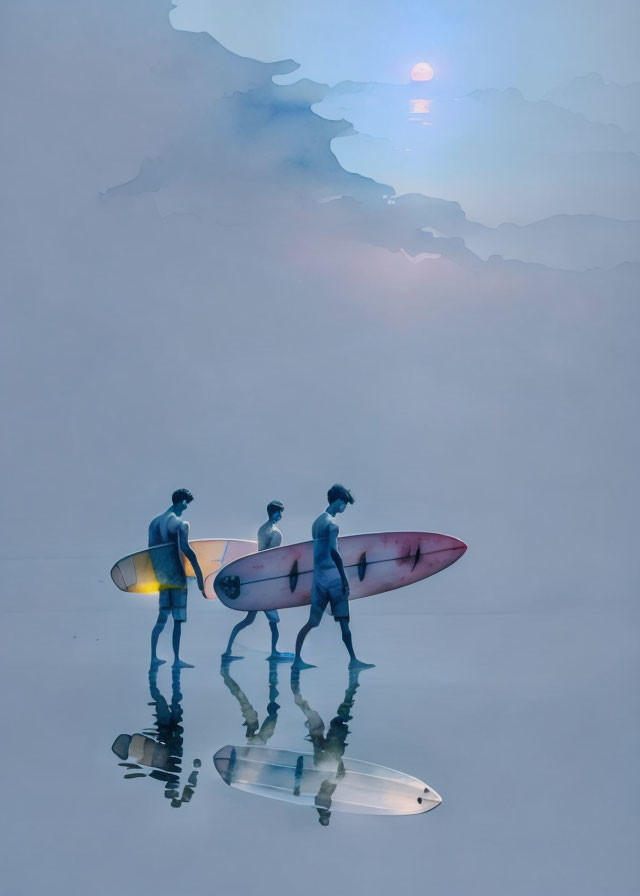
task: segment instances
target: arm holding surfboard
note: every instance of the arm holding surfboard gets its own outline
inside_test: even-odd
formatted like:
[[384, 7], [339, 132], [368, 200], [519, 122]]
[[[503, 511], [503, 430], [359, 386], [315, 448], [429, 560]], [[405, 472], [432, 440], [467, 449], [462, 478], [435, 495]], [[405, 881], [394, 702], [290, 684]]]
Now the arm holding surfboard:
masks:
[[334, 562], [339, 572], [342, 583], [343, 594], [348, 598], [349, 596], [349, 584], [344, 569], [344, 565], [337, 547], [337, 537], [338, 529], [337, 525], [331, 535], [333, 545], [331, 548], [330, 555]]
[[198, 588], [205, 598], [204, 587], [204, 577], [196, 555], [190, 545], [188, 540], [189, 532], [189, 525], [187, 521], [181, 521], [178, 528], [177, 535], [178, 547], [191, 564], [196, 578]]

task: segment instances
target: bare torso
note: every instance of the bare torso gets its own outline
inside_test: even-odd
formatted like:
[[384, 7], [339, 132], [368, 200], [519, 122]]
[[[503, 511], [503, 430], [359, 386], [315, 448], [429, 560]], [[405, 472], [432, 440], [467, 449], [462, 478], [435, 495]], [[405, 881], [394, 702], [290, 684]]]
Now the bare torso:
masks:
[[149, 526], [148, 537], [148, 543], [150, 547], [171, 542], [178, 544], [179, 535], [181, 527], [186, 527], [186, 533], [188, 538], [188, 523], [181, 520], [170, 508], [164, 513], [153, 519]]
[[325, 511], [313, 523], [312, 530], [314, 557], [314, 571], [325, 575], [332, 574], [339, 578], [339, 573], [332, 555], [332, 551], [337, 551], [337, 543], [339, 527], [334, 518]]
[[262, 525], [258, 531], [258, 550], [261, 551], [280, 546], [284, 540], [281, 532], [274, 523], [269, 520]]

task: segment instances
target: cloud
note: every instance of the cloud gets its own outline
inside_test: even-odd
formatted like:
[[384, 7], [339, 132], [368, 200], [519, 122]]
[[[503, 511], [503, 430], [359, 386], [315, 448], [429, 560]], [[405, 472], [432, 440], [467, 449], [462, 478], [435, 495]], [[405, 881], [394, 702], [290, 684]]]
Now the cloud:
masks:
[[635, 149], [638, 149], [640, 138], [640, 83], [636, 82], [623, 85], [606, 82], [600, 74], [594, 72], [573, 79], [568, 83], [548, 92], [543, 99], [582, 115], [590, 121], [615, 124], [633, 137]]
[[640, 263], [640, 221], [620, 221], [594, 216], [573, 215], [560, 215], [520, 227], [516, 225], [504, 224], [495, 229], [470, 226], [464, 237], [466, 245], [482, 259], [496, 253], [508, 259], [514, 259], [574, 270], [588, 270], [592, 268], [611, 268], [626, 262]]
[[[617, 125], [599, 123], [548, 101], [527, 101], [518, 90], [485, 90], [454, 98], [436, 86], [346, 85], [332, 89], [314, 111], [329, 118], [340, 116], [352, 121], [357, 134], [333, 141], [334, 152], [345, 167], [391, 183], [398, 193], [418, 192], [460, 202], [470, 218], [494, 227], [504, 222], [524, 224], [559, 214], [596, 215], [621, 219], [640, 219], [640, 192], [630, 187], [640, 180], [640, 162], [633, 139]], [[429, 104], [428, 112], [415, 112], [417, 96]]]

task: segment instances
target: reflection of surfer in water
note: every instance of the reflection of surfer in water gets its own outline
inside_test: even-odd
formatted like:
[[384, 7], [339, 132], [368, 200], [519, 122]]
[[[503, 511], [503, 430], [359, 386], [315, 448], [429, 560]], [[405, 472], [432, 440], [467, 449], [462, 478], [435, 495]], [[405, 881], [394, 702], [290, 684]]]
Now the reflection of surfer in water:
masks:
[[[180, 668], [172, 669], [172, 696], [170, 706], [157, 687], [157, 667], [152, 667], [149, 672], [150, 693], [155, 707], [155, 726], [141, 734], [127, 735], [119, 734], [111, 748], [120, 759], [125, 760], [121, 764], [131, 771], [124, 778], [150, 777], [165, 782], [164, 796], [171, 801], [171, 806], [177, 808], [191, 800], [197, 784], [198, 770], [201, 765], [200, 759], [194, 759], [193, 768], [180, 795], [179, 790], [183, 749], [183, 713], [181, 705], [182, 695], [180, 688]], [[149, 772], [143, 772], [142, 767], [154, 769]]]
[[[314, 764], [318, 770], [327, 770], [327, 777], [321, 784], [315, 799], [315, 805], [318, 812], [320, 825], [328, 826], [331, 814], [331, 800], [339, 780], [346, 775], [342, 759], [347, 745], [347, 737], [349, 733], [348, 723], [352, 717], [350, 713], [355, 701], [355, 693], [360, 684], [358, 679], [361, 669], [356, 668], [349, 671], [349, 681], [344, 698], [331, 722], [326, 737], [324, 722], [318, 713], [312, 709], [300, 692], [299, 675], [294, 672], [291, 676], [291, 687], [295, 701], [307, 718], [306, 724], [309, 730], [309, 738], [313, 746], [314, 754]], [[299, 761], [299, 777], [303, 775], [303, 761]]]
[[305, 639], [310, 630], [319, 625], [325, 609], [329, 603], [335, 621], [341, 625], [342, 638], [350, 657], [350, 668], [371, 668], [372, 666], [357, 659], [353, 648], [349, 620], [349, 586], [342, 559], [338, 550], [338, 539], [339, 527], [335, 517], [344, 511], [348, 505], [354, 503], [354, 498], [350, 491], [340, 484], [335, 484], [327, 492], [328, 505], [325, 511], [314, 521], [312, 529], [314, 560], [313, 582], [311, 596], [311, 607], [308, 621], [298, 633], [295, 648], [294, 669], [310, 668], [310, 664], [305, 663], [301, 657], [301, 650]]
[[187, 592], [187, 582], [182, 563], [180, 551], [187, 557], [193, 567], [199, 590], [204, 594], [204, 582], [202, 572], [195, 554], [188, 542], [189, 523], [181, 519], [182, 514], [194, 497], [188, 489], [178, 489], [172, 495], [172, 506], [159, 516], [153, 519], [149, 526], [148, 539], [149, 547], [170, 543], [175, 544], [175, 555], [169, 558], [170, 569], [163, 569], [161, 580], [168, 581], [176, 587], [161, 587], [159, 594], [159, 614], [151, 636], [151, 664], [156, 666], [166, 661], [158, 659], [156, 652], [158, 640], [171, 612], [174, 620], [172, 643], [174, 654], [174, 666], [192, 668], [190, 664], [180, 660], [179, 653], [182, 623], [186, 622]]
[[220, 670], [224, 682], [232, 694], [239, 702], [246, 729], [246, 739], [248, 744], [265, 745], [274, 733], [277, 721], [280, 705], [276, 702], [279, 694], [278, 689], [278, 669], [277, 660], [271, 659], [269, 663], [269, 701], [267, 707], [267, 715], [260, 726], [258, 714], [235, 680], [229, 674], [229, 662], [223, 659]]
[[[268, 520], [258, 529], [258, 551], [266, 550], [271, 548], [278, 547], [282, 544], [283, 537], [281, 532], [276, 525], [282, 517], [284, 506], [280, 501], [274, 500], [269, 503], [267, 507]], [[277, 610], [264, 610], [271, 632], [271, 652], [270, 659], [274, 660], [287, 661], [293, 658], [292, 654], [278, 652], [277, 647], [279, 636], [278, 625], [280, 618]], [[246, 617], [233, 627], [223, 658], [241, 659], [243, 657], [232, 657], [232, 649], [235, 639], [240, 631], [253, 623], [257, 616], [258, 611], [253, 610], [247, 613]]]

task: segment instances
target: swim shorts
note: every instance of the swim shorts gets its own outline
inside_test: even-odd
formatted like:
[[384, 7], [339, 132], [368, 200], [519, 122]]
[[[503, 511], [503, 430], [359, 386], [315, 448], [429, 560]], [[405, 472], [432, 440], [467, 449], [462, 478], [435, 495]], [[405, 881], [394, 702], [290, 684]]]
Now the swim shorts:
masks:
[[187, 594], [187, 588], [172, 588], [160, 591], [159, 598], [159, 607], [160, 611], [171, 611], [174, 621], [186, 622]]
[[319, 622], [326, 607], [330, 604], [332, 613], [336, 621], [343, 619], [349, 620], [349, 602], [342, 589], [342, 581], [338, 578], [333, 580], [321, 582], [314, 577], [311, 596], [311, 609], [310, 620]]

